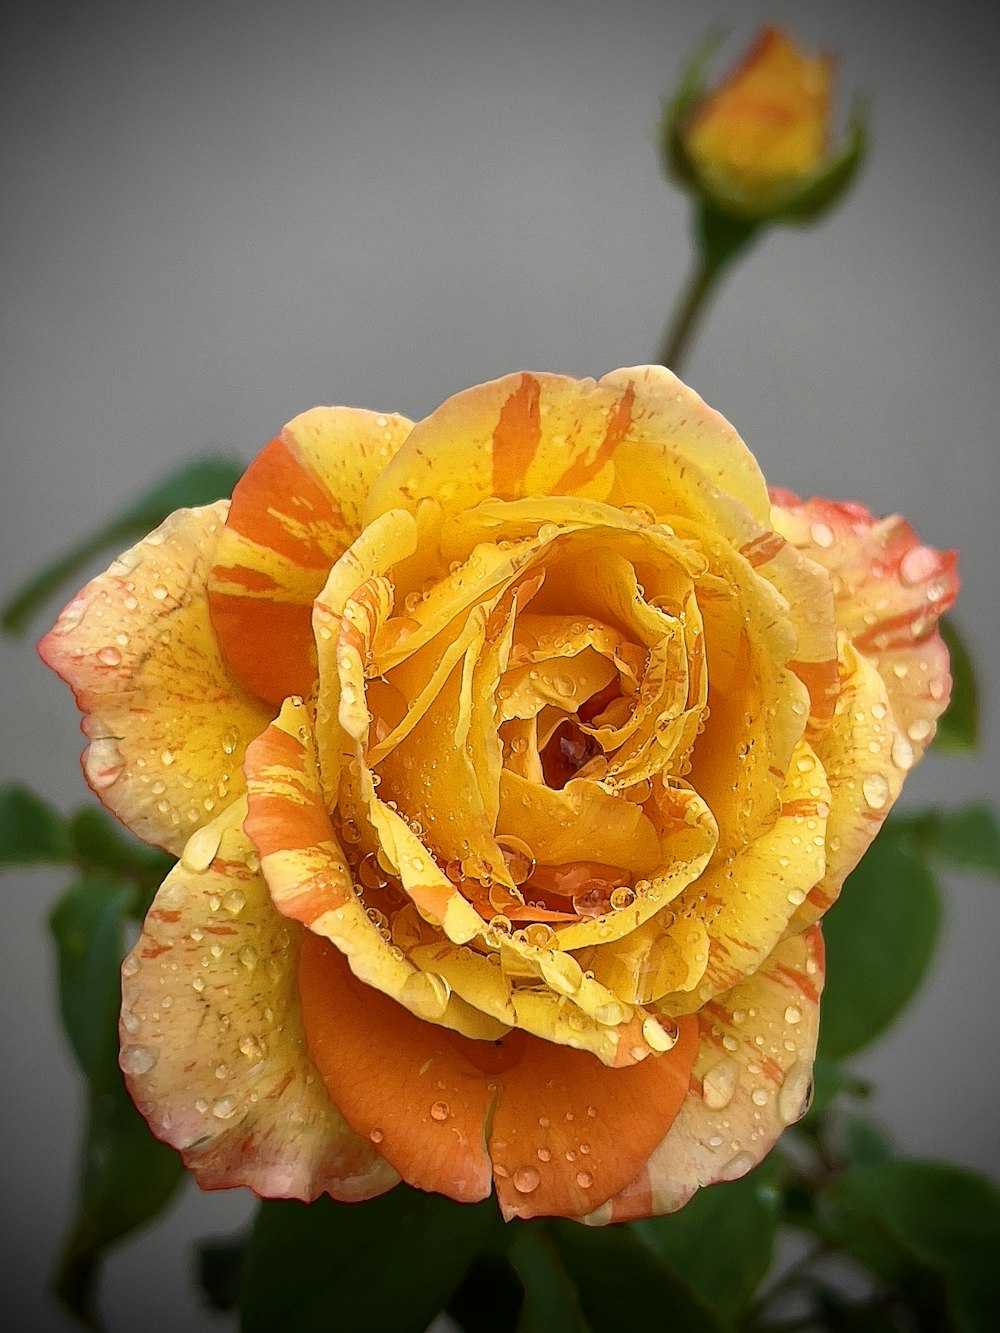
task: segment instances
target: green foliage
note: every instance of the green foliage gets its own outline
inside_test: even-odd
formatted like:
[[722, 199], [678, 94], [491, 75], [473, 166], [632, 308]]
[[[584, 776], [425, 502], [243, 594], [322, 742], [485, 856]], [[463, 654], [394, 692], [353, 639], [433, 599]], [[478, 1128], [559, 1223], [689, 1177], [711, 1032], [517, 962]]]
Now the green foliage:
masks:
[[920, 1327], [940, 1329], [942, 1333], [987, 1333], [995, 1328], [1000, 1299], [1000, 1191], [985, 1178], [942, 1162], [897, 1160], [852, 1166], [833, 1184], [824, 1201], [824, 1227], [830, 1239], [901, 1294], [905, 1302], [924, 1318]]
[[952, 810], [928, 810], [910, 819], [909, 824], [915, 844], [924, 855], [959, 869], [978, 872], [1000, 879], [1000, 823], [995, 812], [984, 804], [974, 803]]
[[944, 617], [939, 623], [939, 630], [949, 650], [951, 675], [953, 680], [952, 695], [948, 708], [938, 723], [935, 742], [939, 748], [959, 752], [969, 752], [977, 749], [979, 736], [979, 705], [978, 688], [970, 653], [952, 618]]
[[12, 783], [0, 787], [0, 867], [38, 863], [65, 862], [71, 858], [72, 842], [63, 817], [41, 797], [23, 785]]
[[335, 1327], [358, 1333], [422, 1333], [445, 1304], [499, 1216], [492, 1198], [479, 1205], [463, 1205], [401, 1185], [387, 1194], [364, 1203], [341, 1204], [324, 1197], [309, 1205], [292, 1202], [265, 1202], [258, 1211], [247, 1254], [240, 1303], [242, 1333], [325, 1333]]
[[96, 1324], [96, 1283], [103, 1251], [108, 1245], [159, 1213], [181, 1180], [182, 1166], [177, 1153], [154, 1140], [128, 1095], [117, 1062], [117, 1024], [120, 1001], [119, 967], [125, 950], [125, 923], [140, 891], [136, 885], [106, 875], [82, 878], [60, 899], [50, 917], [58, 955], [60, 1004], [67, 1034], [88, 1087], [81, 1179], [76, 1216], [62, 1249], [55, 1278], [56, 1292], [82, 1321]]
[[[720, 1314], [733, 1319], [742, 1312], [771, 1266], [781, 1200], [773, 1184], [777, 1162], [768, 1161], [747, 1176], [723, 1187], [702, 1188], [680, 1212], [659, 1218], [633, 1223], [632, 1229], [654, 1254]], [[720, 1263], [719, 1255], [726, 1255], [726, 1263]]]
[[836, 1059], [850, 1055], [868, 1045], [890, 1025], [918, 988], [931, 958], [939, 927], [940, 905], [936, 881], [915, 848], [905, 824], [887, 824], [846, 883], [839, 899], [824, 919], [827, 960], [827, 983], [823, 998], [820, 1043], [821, 1054]]
[[32, 616], [48, 599], [72, 580], [93, 558], [107, 551], [117, 551], [146, 535], [176, 509], [210, 503], [230, 493], [244, 471], [243, 464], [227, 458], [209, 457], [188, 463], [148, 490], [116, 517], [49, 564], [14, 593], [0, 613], [0, 627], [9, 632], [24, 631]]
[[587, 1333], [590, 1327], [583, 1314], [575, 1286], [563, 1266], [544, 1224], [528, 1222], [518, 1226], [510, 1252], [510, 1259], [516, 1270], [524, 1290], [524, 1297], [515, 1333]]

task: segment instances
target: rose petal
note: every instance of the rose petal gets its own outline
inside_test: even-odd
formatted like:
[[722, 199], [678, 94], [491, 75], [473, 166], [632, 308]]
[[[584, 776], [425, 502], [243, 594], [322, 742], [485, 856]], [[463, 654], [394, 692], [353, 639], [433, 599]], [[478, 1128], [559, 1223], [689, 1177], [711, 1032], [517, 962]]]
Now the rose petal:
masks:
[[320, 407], [297, 416], [253, 461], [235, 488], [226, 530], [218, 545], [209, 583], [212, 617], [229, 666], [251, 692], [275, 705], [290, 693], [308, 694], [316, 676], [309, 609], [324, 583], [330, 567], [361, 531], [360, 510], [376, 477], [413, 426], [406, 418], [341, 407]]
[[177, 511], [144, 540], [128, 550], [71, 602], [39, 645], [40, 657], [73, 687], [90, 745], [82, 758], [87, 779], [104, 804], [140, 837], [179, 854], [189, 835], [210, 822], [214, 808], [239, 797], [245, 789], [241, 766], [246, 743], [266, 725], [268, 714], [230, 675], [221, 657], [208, 612], [205, 584], [226, 511], [225, 502], [198, 509]]
[[243, 805], [237, 802], [194, 836], [156, 896], [139, 940], [123, 964], [122, 1067], [132, 1096], [158, 1136], [178, 1149], [204, 1189], [248, 1186], [263, 1196], [311, 1199], [325, 1191], [342, 1200], [365, 1199], [384, 1192], [399, 1179], [367, 1141], [356, 1136], [326, 1096], [305, 1043], [295, 979], [295, 960], [303, 933], [276, 913], [261, 875], [253, 868], [256, 852], [242, 831]]
[[818, 998], [823, 979], [823, 948], [818, 926], [805, 933], [782, 941], [758, 971], [699, 1012], [697, 1018], [700, 1039], [689, 1090], [670, 1129], [629, 1185], [583, 1220], [598, 1225], [672, 1212], [684, 1205], [698, 1187], [743, 1176], [764, 1157], [787, 1126], [798, 1120], [808, 1106], [818, 1027]]

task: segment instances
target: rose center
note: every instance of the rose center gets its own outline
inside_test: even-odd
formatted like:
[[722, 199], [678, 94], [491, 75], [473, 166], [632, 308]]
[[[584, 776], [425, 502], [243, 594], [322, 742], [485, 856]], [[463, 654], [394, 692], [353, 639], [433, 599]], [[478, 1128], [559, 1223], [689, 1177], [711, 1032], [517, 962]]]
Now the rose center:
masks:
[[552, 789], [561, 790], [592, 758], [601, 753], [601, 748], [595, 739], [584, 731], [575, 720], [567, 719], [556, 728], [541, 753], [541, 763], [546, 784]]

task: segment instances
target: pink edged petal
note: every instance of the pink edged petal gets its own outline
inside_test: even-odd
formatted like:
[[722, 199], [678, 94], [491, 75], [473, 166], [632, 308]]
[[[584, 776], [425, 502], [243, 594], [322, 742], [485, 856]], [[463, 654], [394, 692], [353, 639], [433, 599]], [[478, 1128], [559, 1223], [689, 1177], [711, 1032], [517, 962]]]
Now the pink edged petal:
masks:
[[239, 801], [193, 836], [154, 900], [138, 942], [124, 962], [120, 1061], [132, 1096], [156, 1136], [178, 1149], [203, 1189], [247, 1186], [262, 1196], [312, 1199], [324, 1192], [348, 1201], [370, 1198], [390, 1188], [399, 1178], [368, 1141], [353, 1133], [327, 1095], [306, 1044], [297, 989], [296, 960], [304, 931], [278, 914], [256, 865], [256, 851], [242, 830], [244, 807]]
[[759, 971], [701, 1010], [697, 1017], [700, 1039], [687, 1095], [667, 1135], [652, 1152], [644, 1168], [626, 1188], [583, 1220], [595, 1226], [677, 1211], [702, 1186], [741, 1177], [762, 1160], [788, 1126], [798, 1120], [808, 1107], [817, 1036], [824, 961], [822, 937], [817, 926], [803, 934], [781, 941]]
[[206, 582], [227, 510], [225, 501], [202, 508], [177, 511], [144, 540], [127, 551], [68, 605], [52, 630], [39, 642], [40, 657], [73, 687], [90, 743], [82, 759], [87, 780], [105, 805], [139, 836], [178, 855], [191, 834], [212, 820], [212, 812], [244, 794], [245, 786], [241, 766], [247, 743], [264, 728], [270, 715], [230, 674], [222, 658], [209, 615]]
[[804, 502], [788, 492], [772, 491], [772, 518], [775, 528], [807, 556], [833, 573], [837, 620], [857, 648], [874, 663], [884, 681], [896, 722], [919, 758], [934, 736], [937, 720], [947, 706], [951, 689], [947, 651], [936, 629], [938, 618], [952, 606], [958, 591], [957, 555], [923, 546], [908, 523], [897, 515], [878, 520], [860, 505], [814, 498]]

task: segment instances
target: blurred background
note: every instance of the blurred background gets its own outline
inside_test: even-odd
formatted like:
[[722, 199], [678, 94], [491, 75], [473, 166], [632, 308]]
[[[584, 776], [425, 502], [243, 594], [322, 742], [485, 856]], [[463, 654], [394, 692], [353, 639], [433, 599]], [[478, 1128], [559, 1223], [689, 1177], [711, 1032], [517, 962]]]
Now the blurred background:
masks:
[[[3, 20], [2, 277], [0, 597], [180, 463], [211, 449], [249, 458], [289, 417], [317, 403], [348, 403], [420, 417], [459, 388], [521, 368], [589, 375], [654, 358], [668, 311], [690, 266], [687, 200], [661, 179], [653, 139], [661, 103], [713, 19], [731, 30], [718, 68], [736, 59], [762, 21], [782, 23], [802, 45], [838, 53], [843, 116], [852, 89], [870, 95], [874, 145], [854, 193], [815, 230], [774, 230], [729, 280], [706, 322], [684, 376], [739, 428], [773, 483], [904, 512], [927, 543], [960, 548], [964, 588], [957, 615], [981, 672], [986, 736], [978, 758], [932, 755], [907, 783], [909, 805], [997, 798], [997, 548], [1000, 266], [996, 265], [997, 17], [991, 6], [960, 0], [932, 12], [901, 1], [694, 0], [300, 3], [53, 4], [35, 0]], [[57, 1020], [47, 915], [65, 880], [53, 872], [7, 874], [1, 931], [4, 1301], [15, 1329], [73, 1328], [43, 1288], [75, 1193], [81, 1086]], [[897, 1026], [855, 1064], [878, 1083], [877, 1108], [903, 1148], [999, 1174], [996, 969], [1000, 900], [995, 884], [951, 875], [942, 941], [925, 988]], [[122, 1247], [108, 1264], [103, 1302], [109, 1329], [197, 1333], [226, 1325], [200, 1307], [191, 1279], [191, 1238], [236, 1229], [252, 1208], [244, 1193], [207, 1196], [189, 1187], [167, 1220]], [[54, 604], [26, 638], [0, 640], [4, 702], [0, 780], [25, 780], [65, 809], [84, 800], [77, 717], [68, 691], [36, 661], [32, 644], [60, 609]]]

